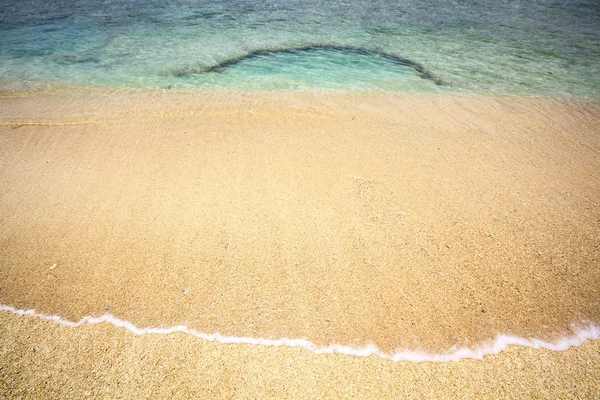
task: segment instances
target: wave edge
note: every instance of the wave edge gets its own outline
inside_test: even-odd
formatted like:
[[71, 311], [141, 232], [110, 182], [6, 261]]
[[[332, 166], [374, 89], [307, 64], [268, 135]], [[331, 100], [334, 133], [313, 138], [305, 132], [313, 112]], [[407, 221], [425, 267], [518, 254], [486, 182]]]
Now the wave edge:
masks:
[[58, 315], [52, 315], [37, 313], [34, 309], [24, 310], [0, 304], [0, 311], [4, 311], [21, 316], [27, 316], [56, 323], [61, 325], [75, 328], [85, 324], [94, 324], [108, 323], [116, 327], [125, 329], [135, 335], [184, 333], [200, 339], [225, 344], [243, 344], [279, 347], [299, 347], [317, 354], [332, 354], [336, 353], [361, 357], [374, 356], [395, 362], [455, 362], [464, 359], [474, 359], [481, 360], [486, 356], [500, 353], [510, 345], [539, 349], [544, 349], [554, 351], [563, 351], [573, 347], [578, 347], [588, 340], [597, 340], [600, 336], [600, 327], [590, 321], [586, 322], [586, 326], [577, 328], [573, 335], [563, 337], [555, 342], [550, 342], [539, 339], [528, 339], [516, 336], [499, 334], [494, 340], [485, 343], [474, 349], [463, 347], [443, 353], [431, 353], [415, 350], [408, 350], [391, 353], [384, 352], [373, 344], [360, 347], [354, 347], [337, 344], [321, 347], [303, 338], [291, 338], [269, 339], [248, 337], [225, 336], [218, 333], [210, 334], [200, 332], [183, 325], [179, 325], [168, 328], [160, 328], [152, 327], [140, 328], [131, 322], [118, 318], [111, 314], [104, 314], [100, 316], [87, 316], [76, 322], [70, 321]]

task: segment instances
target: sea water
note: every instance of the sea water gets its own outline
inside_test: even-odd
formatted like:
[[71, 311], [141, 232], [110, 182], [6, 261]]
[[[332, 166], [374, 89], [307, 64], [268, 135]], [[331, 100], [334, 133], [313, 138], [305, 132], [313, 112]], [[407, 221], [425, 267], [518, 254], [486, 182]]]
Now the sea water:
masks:
[[95, 85], [123, 88], [255, 91], [324, 90], [405, 92], [410, 93], [443, 92], [542, 95], [598, 98], [600, 93], [600, 3], [596, 0], [349, 0], [159, 0], [0, 0], [0, 90], [27, 89], [51, 85]]

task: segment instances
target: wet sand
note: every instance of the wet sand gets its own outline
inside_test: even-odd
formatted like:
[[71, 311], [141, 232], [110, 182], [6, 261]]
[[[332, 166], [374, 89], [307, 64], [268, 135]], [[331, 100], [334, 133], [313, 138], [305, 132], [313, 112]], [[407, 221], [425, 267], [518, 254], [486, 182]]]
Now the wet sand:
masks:
[[396, 363], [373, 357], [364, 358], [341, 355], [316, 355], [301, 349], [244, 345], [226, 345], [205, 341], [181, 334], [136, 336], [110, 325], [86, 325], [75, 329], [36, 319], [0, 312], [0, 355], [3, 361], [0, 367], [0, 392], [14, 397], [35, 398], [216, 398], [503, 398], [520, 399], [543, 398], [597, 398], [600, 393], [597, 371], [600, 367], [600, 345], [597, 340], [563, 352], [510, 347], [499, 355], [488, 356], [483, 360], [466, 360], [448, 363]]
[[140, 327], [184, 324], [201, 332], [264, 338], [305, 338], [317, 344], [375, 345], [387, 352], [417, 349], [444, 353], [458, 347], [474, 347], [501, 334], [554, 340], [587, 322], [600, 322], [600, 175], [600, 108], [597, 102], [502, 97], [362, 94], [275, 94], [95, 93], [66, 91], [50, 94], [0, 95], [0, 303], [72, 319], [109, 312]]

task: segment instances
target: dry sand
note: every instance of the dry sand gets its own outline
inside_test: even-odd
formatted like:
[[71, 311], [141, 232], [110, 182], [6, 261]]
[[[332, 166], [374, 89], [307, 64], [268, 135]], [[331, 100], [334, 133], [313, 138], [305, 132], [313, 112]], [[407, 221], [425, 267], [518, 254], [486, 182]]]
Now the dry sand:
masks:
[[[600, 106], [593, 102], [466, 96], [355, 94], [274, 94], [270, 95], [66, 92], [0, 96], [0, 304], [76, 319], [109, 312], [142, 327], [184, 324], [206, 333], [269, 338], [305, 338], [320, 345], [339, 343], [359, 346], [372, 342], [385, 351], [416, 349], [438, 352], [485, 342], [502, 333], [553, 340], [587, 321], [600, 322]], [[115, 394], [125, 370], [134, 375], [122, 382], [132, 394], [208, 389], [240, 395], [311, 396], [342, 394], [375, 395], [442, 394], [444, 378], [455, 395], [469, 393], [534, 396], [598, 393], [597, 383], [589, 376], [589, 368], [597, 369], [600, 357], [597, 342], [561, 354], [515, 348], [480, 362], [413, 365], [344, 356], [318, 356], [302, 350], [220, 345], [178, 335], [138, 338], [106, 326], [68, 328], [2, 313], [3, 374], [10, 390], [43, 389], [42, 377], [52, 376], [45, 391], [93, 389], [84, 376], [89, 356], [99, 363], [100, 392]], [[56, 357], [67, 357], [75, 382], [56, 375]], [[161, 377], [154, 362], [163, 362], [173, 370]], [[543, 381], [557, 372], [565, 374], [549, 385]], [[41, 342], [50, 352], [29, 352]], [[499, 372], [501, 385], [489, 390]], [[52, 354], [63, 343], [64, 354]]]

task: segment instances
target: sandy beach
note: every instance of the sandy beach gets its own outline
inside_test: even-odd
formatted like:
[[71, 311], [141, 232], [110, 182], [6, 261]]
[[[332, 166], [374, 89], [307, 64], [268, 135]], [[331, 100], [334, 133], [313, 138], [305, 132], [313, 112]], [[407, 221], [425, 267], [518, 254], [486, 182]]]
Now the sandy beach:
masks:
[[[269, 339], [303, 338], [319, 346], [338, 344], [359, 347], [371, 344], [388, 353], [408, 350], [438, 353], [481, 346], [502, 334], [553, 342], [591, 323], [600, 324], [600, 106], [597, 102], [516, 97], [318, 93], [237, 94], [231, 93], [111, 92], [67, 89], [51, 93], [6, 93], [0, 96], [0, 304], [75, 320], [109, 313], [140, 327], [186, 326], [205, 333]], [[1, 311], [2, 391], [10, 394], [79, 397], [83, 395], [138, 397], [153, 396], [314, 397], [339, 396], [382, 397], [595, 397], [600, 391], [592, 372], [599, 369], [600, 355], [597, 340], [563, 352], [510, 347], [498, 355], [455, 363], [396, 363], [374, 357], [360, 358], [343, 355], [316, 355], [306, 350], [208, 342], [181, 334], [136, 336], [107, 324], [70, 328]]]

